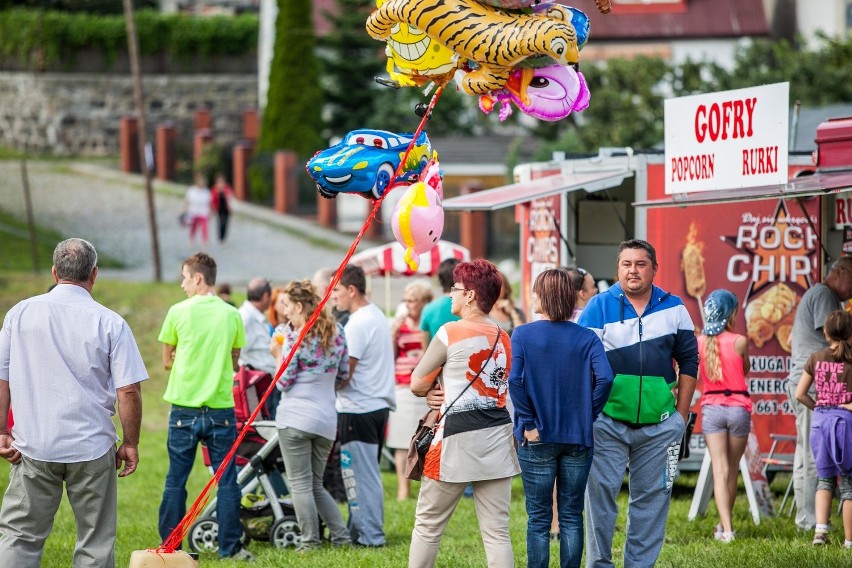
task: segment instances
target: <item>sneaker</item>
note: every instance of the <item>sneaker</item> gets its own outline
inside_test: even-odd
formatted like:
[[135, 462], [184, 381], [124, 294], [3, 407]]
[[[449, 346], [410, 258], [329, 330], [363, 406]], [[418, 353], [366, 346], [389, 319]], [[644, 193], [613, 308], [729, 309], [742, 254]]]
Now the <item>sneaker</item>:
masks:
[[247, 550], [247, 548], [244, 547], [225, 559], [231, 560], [235, 560], [247, 562], [252, 562], [256, 560], [255, 556]]
[[819, 531], [814, 533], [813, 545], [825, 545], [827, 542], [827, 532], [823, 531]]

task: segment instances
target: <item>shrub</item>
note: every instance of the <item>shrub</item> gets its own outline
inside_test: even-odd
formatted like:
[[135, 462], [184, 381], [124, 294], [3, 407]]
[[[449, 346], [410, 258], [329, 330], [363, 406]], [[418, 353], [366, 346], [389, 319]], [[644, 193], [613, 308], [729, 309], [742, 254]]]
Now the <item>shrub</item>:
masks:
[[[18, 9], [0, 11], [0, 60], [17, 67], [39, 71], [70, 66], [82, 50], [96, 50], [103, 53], [108, 63], [113, 62], [118, 54], [126, 52], [127, 43], [125, 19], [123, 15], [106, 15]], [[191, 61], [198, 57], [247, 55], [256, 52], [258, 33], [258, 15], [246, 14], [234, 17], [193, 17], [181, 15], [164, 15], [146, 9], [136, 13], [136, 26], [140, 55], [166, 55], [177, 61]]]

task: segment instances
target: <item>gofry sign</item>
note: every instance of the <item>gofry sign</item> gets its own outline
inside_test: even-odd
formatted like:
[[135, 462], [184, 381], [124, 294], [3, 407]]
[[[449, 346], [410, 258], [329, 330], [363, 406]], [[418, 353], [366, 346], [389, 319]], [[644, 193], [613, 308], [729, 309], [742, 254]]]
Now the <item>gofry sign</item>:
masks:
[[786, 183], [788, 170], [788, 122], [789, 82], [665, 100], [665, 194], [674, 194]]

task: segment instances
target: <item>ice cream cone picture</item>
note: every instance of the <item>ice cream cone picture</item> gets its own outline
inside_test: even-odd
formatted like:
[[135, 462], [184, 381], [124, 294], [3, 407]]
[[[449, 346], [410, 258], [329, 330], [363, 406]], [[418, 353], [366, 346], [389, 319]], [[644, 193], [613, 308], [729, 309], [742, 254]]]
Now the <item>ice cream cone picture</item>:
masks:
[[684, 275], [687, 294], [697, 300], [702, 319], [702, 324], [704, 323], [703, 302], [703, 296], [706, 292], [706, 278], [703, 253], [704, 243], [697, 239], [697, 226], [693, 221], [689, 228], [681, 258], [681, 269]]

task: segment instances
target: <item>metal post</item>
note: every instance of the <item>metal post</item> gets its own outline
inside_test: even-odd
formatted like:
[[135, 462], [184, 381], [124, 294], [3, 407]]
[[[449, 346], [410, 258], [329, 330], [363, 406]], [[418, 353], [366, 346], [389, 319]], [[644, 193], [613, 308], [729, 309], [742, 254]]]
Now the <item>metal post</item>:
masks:
[[21, 159], [21, 172], [26, 212], [30, 240], [33, 269], [34, 274], [39, 273], [39, 269], [38, 248], [36, 238], [35, 224], [31, 199], [26, 159]]

